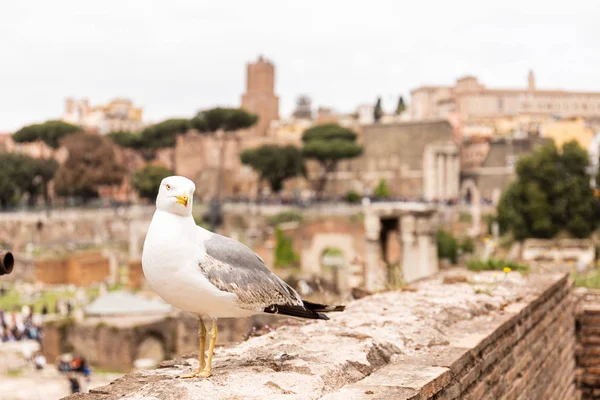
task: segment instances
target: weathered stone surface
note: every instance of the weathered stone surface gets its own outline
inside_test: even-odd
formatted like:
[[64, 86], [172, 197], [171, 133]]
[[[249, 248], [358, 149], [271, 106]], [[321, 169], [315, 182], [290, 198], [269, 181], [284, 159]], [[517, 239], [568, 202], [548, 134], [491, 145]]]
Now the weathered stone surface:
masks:
[[[94, 390], [92, 399], [281, 399], [385, 399], [472, 398], [483, 393], [504, 399], [515, 382], [506, 382], [503, 375], [511, 373], [516, 376], [516, 383], [523, 382], [531, 386], [522, 386], [515, 394], [527, 393], [535, 399], [535, 390], [548, 392], [550, 397], [569, 390], [562, 386], [539, 388], [531, 380], [512, 372], [519, 364], [523, 369], [522, 374], [538, 375], [538, 381], [544, 381], [563, 367], [559, 381], [573, 379], [574, 365], [569, 368], [563, 360], [574, 347], [574, 332], [568, 333], [560, 326], [569, 324], [569, 319], [562, 316], [570, 310], [564, 306], [569, 292], [567, 278], [555, 275], [531, 275], [482, 273], [468, 275], [468, 282], [445, 285], [441, 276], [413, 284], [411, 290], [376, 294], [348, 304], [346, 312], [333, 315], [331, 321], [317, 321], [298, 326], [286, 326], [260, 337], [253, 338], [235, 347], [217, 349], [211, 378], [184, 380], [178, 377], [198, 367], [198, 361], [190, 356], [164, 364], [160, 369], [128, 375], [110, 385]], [[529, 342], [538, 354], [531, 366], [523, 366], [519, 362], [526, 352], [515, 351], [524, 342]], [[558, 340], [561, 335], [566, 338], [551, 352], [547, 340]]]

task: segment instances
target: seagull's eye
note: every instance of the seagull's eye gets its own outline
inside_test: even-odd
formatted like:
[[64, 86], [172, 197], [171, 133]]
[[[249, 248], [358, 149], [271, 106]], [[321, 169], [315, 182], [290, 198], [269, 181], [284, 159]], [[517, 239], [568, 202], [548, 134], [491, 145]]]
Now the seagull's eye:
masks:
[[166, 184], [165, 186], [167, 190], [170, 190], [171, 189], [171, 185], [170, 184]]

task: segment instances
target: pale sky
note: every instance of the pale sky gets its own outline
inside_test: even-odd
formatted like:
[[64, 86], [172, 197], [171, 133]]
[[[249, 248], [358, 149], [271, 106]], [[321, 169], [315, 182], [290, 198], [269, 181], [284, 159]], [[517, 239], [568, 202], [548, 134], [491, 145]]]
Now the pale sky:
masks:
[[387, 109], [394, 108], [400, 93], [408, 100], [411, 88], [426, 84], [452, 84], [459, 75], [474, 74], [489, 87], [525, 87], [528, 69], [534, 70], [538, 87], [600, 91], [600, 9], [596, 0], [545, 1], [531, 0], [476, 1], [324, 0], [284, 1], [237, 0], [189, 1], [114, 0], [92, 1], [70, 0], [42, 0], [18, 1], [0, 0], [0, 132], [12, 131], [24, 125], [60, 117], [66, 97], [88, 97], [93, 106], [115, 97], [126, 97], [143, 107], [146, 121], [151, 122], [174, 116], [191, 117], [197, 110], [217, 105], [238, 107], [245, 84], [245, 64], [263, 54], [276, 64], [276, 86], [282, 117], [292, 113], [297, 95], [308, 94], [314, 105], [331, 106], [340, 111], [353, 111], [358, 104], [374, 102], [380, 94]]

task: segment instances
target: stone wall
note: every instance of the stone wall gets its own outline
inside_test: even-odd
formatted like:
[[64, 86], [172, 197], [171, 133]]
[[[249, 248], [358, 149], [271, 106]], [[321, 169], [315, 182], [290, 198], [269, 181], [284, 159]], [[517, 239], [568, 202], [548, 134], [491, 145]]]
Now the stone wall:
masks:
[[575, 399], [575, 361], [574, 302], [571, 294], [571, 284], [566, 275], [530, 275], [486, 273], [475, 274], [451, 270], [432, 278], [415, 283], [403, 290], [376, 294], [348, 304], [345, 312], [333, 315], [331, 321], [314, 321], [295, 326], [286, 326], [265, 335], [244, 342], [235, 347], [217, 349], [213, 366], [213, 376], [207, 379], [181, 380], [179, 376], [197, 367], [196, 354], [162, 364], [160, 369], [127, 375], [107, 386], [92, 390], [90, 394], [76, 395], [73, 399], [153, 398], [158, 399], [339, 399]]
[[577, 342], [576, 356], [577, 368], [577, 384], [578, 394], [582, 400], [592, 399], [596, 399], [600, 398], [600, 290], [594, 290], [578, 289], [581, 302], [578, 304], [576, 318], [577, 322], [576, 326]]
[[77, 286], [85, 286], [107, 280], [110, 275], [110, 264], [108, 258], [104, 257], [101, 252], [93, 251], [72, 255], [65, 259], [36, 260], [34, 270], [35, 282], [47, 284], [73, 284]]

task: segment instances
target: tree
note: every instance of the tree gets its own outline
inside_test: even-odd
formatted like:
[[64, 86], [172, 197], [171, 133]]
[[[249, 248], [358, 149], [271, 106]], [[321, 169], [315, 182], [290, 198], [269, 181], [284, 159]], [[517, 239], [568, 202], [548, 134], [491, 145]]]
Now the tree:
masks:
[[80, 196], [86, 202], [90, 199], [98, 196], [98, 187], [104, 185], [116, 185], [121, 183], [125, 173], [124, 168], [117, 162], [112, 143], [105, 137], [92, 134], [84, 134], [82, 135], [72, 135], [63, 139], [62, 143], [68, 151], [68, 158], [59, 168], [55, 177], [55, 187], [57, 194], [65, 196]]
[[316, 189], [318, 196], [321, 197], [326, 186], [328, 174], [335, 172], [337, 165], [340, 160], [354, 158], [362, 154], [364, 148], [356, 143], [357, 134], [350, 129], [334, 124], [321, 124], [308, 129], [303, 133], [302, 140], [304, 144], [302, 152], [305, 158], [314, 159], [320, 163], [321, 169]]
[[219, 154], [218, 174], [216, 182], [217, 187], [215, 191], [215, 195], [212, 200], [210, 216], [211, 228], [215, 229], [219, 220], [221, 220], [220, 213], [220, 193], [221, 193], [225, 145], [226, 136], [230, 132], [248, 128], [254, 125], [258, 119], [256, 115], [239, 108], [224, 108], [218, 107], [216, 108], [200, 111], [191, 121], [192, 127], [203, 133], [215, 135], [219, 141], [219, 145], [220, 149]]
[[[174, 147], [176, 143], [176, 139], [177, 135], [185, 133], [192, 127], [190, 120], [186, 119], [169, 119], [145, 128], [141, 133], [141, 139], [142, 147], [149, 149], [156, 149], [161, 148]], [[127, 139], [132, 144], [136, 143], [136, 139], [132, 136]]]
[[14, 133], [12, 137], [15, 142], [33, 142], [38, 140], [42, 140], [52, 148], [59, 148], [59, 143], [61, 138], [68, 135], [83, 132], [80, 127], [58, 120], [51, 120], [40, 124], [35, 124], [26, 126]]
[[564, 145], [561, 154], [552, 142], [538, 149], [532, 154], [521, 158], [517, 165], [517, 179], [513, 181], [503, 194], [498, 207], [498, 219], [501, 229], [511, 231], [518, 240], [529, 238], [551, 238], [561, 231], [578, 238], [588, 237], [598, 227], [599, 203], [595, 197], [589, 182], [590, 178], [586, 171], [588, 163], [588, 153], [573, 141]]
[[214, 133], [218, 131], [231, 132], [252, 127], [258, 120], [258, 116], [239, 108], [226, 108], [219, 107], [201, 111], [191, 120], [192, 127], [204, 133]]
[[140, 133], [136, 133], [124, 131], [117, 131], [115, 132], [111, 132], [106, 136], [110, 139], [116, 144], [122, 147], [127, 148], [139, 149], [144, 147], [144, 142]]
[[381, 97], [378, 97], [374, 110], [374, 121], [377, 122], [382, 118], [383, 114], [382, 104]]
[[382, 178], [379, 182], [377, 186], [374, 191], [374, 196], [379, 199], [385, 199], [390, 197], [391, 195], [391, 191], [388, 184], [386, 180]]
[[406, 107], [402, 96], [400, 96], [398, 102], [398, 104], [396, 110], [396, 115], [401, 115], [406, 109]]
[[133, 186], [140, 197], [145, 198], [151, 201], [155, 199], [158, 193], [161, 181], [168, 176], [173, 175], [173, 171], [161, 165], [148, 165], [143, 168], [135, 172], [132, 181]]
[[240, 154], [240, 159], [243, 164], [251, 166], [259, 175], [259, 179], [267, 181], [273, 192], [280, 192], [286, 179], [301, 175], [305, 176], [306, 173], [305, 164], [301, 151], [296, 147], [291, 145], [286, 146], [268, 145], [264, 145], [254, 149], [246, 150]]
[[29, 194], [29, 204], [33, 206], [39, 195], [43, 195], [47, 202], [47, 184], [53, 177], [57, 168], [57, 164], [55, 160], [51, 159], [37, 159], [22, 154], [8, 153], [2, 153], [0, 156], [0, 207], [5, 207], [15, 205], [25, 193]]

